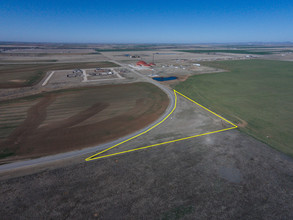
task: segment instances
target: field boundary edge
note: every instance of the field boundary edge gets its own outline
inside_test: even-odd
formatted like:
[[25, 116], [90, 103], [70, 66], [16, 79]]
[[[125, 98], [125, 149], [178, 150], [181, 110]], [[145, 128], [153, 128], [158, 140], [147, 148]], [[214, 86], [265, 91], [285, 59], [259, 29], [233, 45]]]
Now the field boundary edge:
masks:
[[[157, 146], [164, 145], [170, 143], [172, 143], [189, 139], [207, 135], [221, 132], [229, 130], [236, 129], [238, 126], [216, 113], [207, 108], [193, 100], [179, 92], [175, 90], [173, 90], [175, 98], [175, 103], [173, 108], [169, 114], [159, 122], [148, 129], [138, 134], [119, 143], [99, 152], [85, 159], [87, 161], [89, 161], [104, 158], [122, 154], [140, 150], [151, 148]], [[159, 143], [142, 147], [128, 150], [115, 153], [101, 156], [97, 157], [97, 156], [114, 148], [146, 133], [153, 129], [162, 123], [173, 113], [177, 106], [177, 94], [182, 96], [183, 97], [199, 106], [205, 110], [209, 112], [223, 120], [228, 123], [232, 125], [233, 127], [218, 130], [196, 135], [186, 137], [169, 141]]]

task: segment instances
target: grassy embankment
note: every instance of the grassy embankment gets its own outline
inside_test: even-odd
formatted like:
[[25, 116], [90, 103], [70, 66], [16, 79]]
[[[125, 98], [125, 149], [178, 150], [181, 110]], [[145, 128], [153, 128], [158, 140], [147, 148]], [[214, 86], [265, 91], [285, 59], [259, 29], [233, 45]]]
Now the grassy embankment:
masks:
[[179, 91], [202, 104], [236, 123], [240, 123], [240, 130], [245, 132], [270, 145], [276, 149], [293, 156], [293, 139], [292, 135], [293, 125], [293, 62], [276, 61], [254, 60], [247, 60], [245, 61], [235, 61], [205, 62], [201, 64], [205, 65], [228, 70], [227, 72], [203, 75], [192, 76], [188, 80], [177, 85], [175, 89]]
[[111, 67], [117, 67], [118, 65], [111, 62], [84, 62], [82, 63], [60, 63], [38, 64], [4, 64], [0, 65], [0, 88], [9, 88], [20, 87], [31, 86], [37, 84], [44, 76], [46, 72], [53, 70], [71, 69], [80, 68]]

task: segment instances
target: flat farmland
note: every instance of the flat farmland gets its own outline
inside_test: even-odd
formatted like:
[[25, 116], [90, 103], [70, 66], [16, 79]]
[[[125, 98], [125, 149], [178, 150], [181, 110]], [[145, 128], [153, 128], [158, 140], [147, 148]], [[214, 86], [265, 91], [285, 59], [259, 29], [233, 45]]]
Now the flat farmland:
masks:
[[169, 103], [167, 95], [158, 88], [151, 84], [147, 83], [132, 83], [134, 84], [111, 85], [79, 89], [63, 90], [9, 101], [1, 103], [0, 138], [0, 155], [3, 163], [17, 159], [32, 158], [74, 150], [96, 145], [113, 140], [131, 133], [146, 126], [158, 118], [165, 110]]
[[245, 61], [235, 61], [205, 62], [201, 64], [227, 70], [227, 72], [193, 76], [184, 82], [179, 83], [175, 88], [179, 91], [194, 99], [198, 100], [199, 102], [238, 124], [239, 129], [249, 134], [283, 152], [293, 156], [293, 140], [292, 136], [293, 122], [293, 86], [293, 63], [282, 61], [250, 60]]
[[78, 62], [74, 63], [60, 63], [38, 64], [0, 64], [0, 88], [12, 88], [30, 86], [37, 84], [44, 76], [48, 71], [55, 70], [59, 70], [81, 68], [94, 68], [98, 67], [102, 68], [113, 67], [117, 67], [118, 65], [111, 62]]

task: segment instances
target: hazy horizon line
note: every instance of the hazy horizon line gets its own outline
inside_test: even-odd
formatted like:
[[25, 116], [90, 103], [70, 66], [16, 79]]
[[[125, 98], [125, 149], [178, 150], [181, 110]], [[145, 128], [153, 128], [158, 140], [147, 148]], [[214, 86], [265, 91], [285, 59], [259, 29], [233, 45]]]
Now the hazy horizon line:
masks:
[[132, 42], [65, 42], [59, 41], [61, 42], [55, 41], [57, 42], [51, 41], [52, 42], [46, 41], [6, 41], [0, 40], [0, 44], [4, 43], [6, 44], [10, 43], [15, 44], [92, 44], [109, 45], [109, 44], [116, 45], [129, 45], [127, 44], [134, 45], [190, 45], [201, 44], [205, 45], [210, 44], [293, 44], [293, 41], [261, 41], [233, 42], [211, 42], [201, 43], [197, 42], [189, 43], [182, 43], [177, 42], [169, 43], [160, 42], [162, 43], [154, 42], [146, 42], [142, 43]]

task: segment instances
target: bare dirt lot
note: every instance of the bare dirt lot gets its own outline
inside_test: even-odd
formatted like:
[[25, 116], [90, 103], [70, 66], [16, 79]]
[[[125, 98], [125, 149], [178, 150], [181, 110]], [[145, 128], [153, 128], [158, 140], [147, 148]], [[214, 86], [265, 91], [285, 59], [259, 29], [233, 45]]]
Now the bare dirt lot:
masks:
[[[18, 121], [18, 125], [12, 124], [17, 127], [9, 133], [5, 130], [10, 128], [9, 122], [1, 124], [2, 140], [0, 144], [1, 153], [2, 157], [11, 156], [1, 161], [6, 162], [18, 159], [36, 157], [78, 149], [103, 143], [131, 133], [147, 125], [158, 118], [165, 110], [168, 105], [168, 98], [161, 90], [151, 84], [143, 83], [133, 84], [95, 87], [86, 89], [80, 89], [69, 91], [53, 92], [33, 98], [33, 101], [26, 104], [30, 107], [23, 108], [24, 111], [28, 108], [26, 118], [22, 120]], [[21, 112], [17, 111], [13, 115], [11, 105], [15, 105], [15, 101], [0, 108], [7, 113], [2, 115], [2, 120], [13, 117]], [[5, 110], [10, 108], [10, 111]]]
[[233, 125], [225, 121], [213, 114], [180, 95], [176, 94], [177, 98], [176, 108], [172, 114], [162, 123], [153, 129], [146, 133], [119, 146], [109, 150], [98, 156], [102, 156], [138, 148], [156, 144], [179, 139], [221, 130], [234, 127]]

